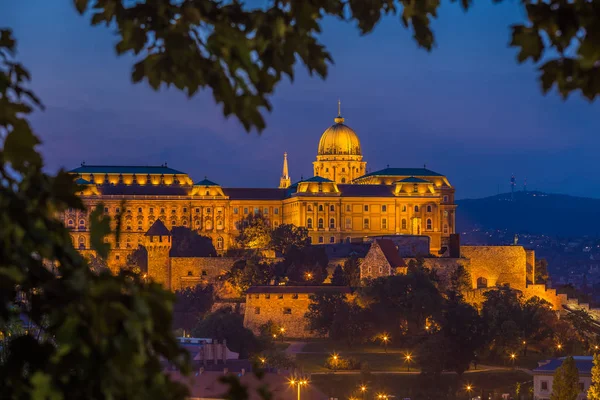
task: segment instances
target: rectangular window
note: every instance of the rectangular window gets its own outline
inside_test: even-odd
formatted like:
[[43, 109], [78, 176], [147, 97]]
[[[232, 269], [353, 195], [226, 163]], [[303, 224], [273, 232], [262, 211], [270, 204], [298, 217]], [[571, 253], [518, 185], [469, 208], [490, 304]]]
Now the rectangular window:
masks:
[[345, 221], [345, 225], [346, 229], [351, 229], [352, 227], [352, 222], [351, 218], [346, 218]]
[[329, 242], [331, 243], [335, 243], [335, 237], [331, 236]]
[[211, 213], [211, 208], [209, 207], [207, 208], [206, 209], [206, 213], [209, 214]]
[[283, 310], [283, 314], [286, 315], [291, 315], [292, 313], [292, 309], [290, 308], [284, 308]]
[[330, 205], [330, 212], [334, 212], [335, 210], [335, 206], [334, 205]]
[[149, 209], [149, 213], [152, 214], [153, 212], [153, 207], [150, 207]]
[[265, 207], [263, 211], [264, 216], [265, 215], [268, 215], [269, 213], [269, 209]]
[[265, 294], [265, 299], [270, 299], [270, 294]]
[[369, 210], [369, 206], [368, 205], [364, 205], [364, 212], [368, 212]]
[[258, 207], [255, 207], [254, 210], [254, 214], [259, 214], [260, 210]]
[[320, 236], [318, 239], [318, 243], [324, 243], [324, 237]]
[[115, 210], [116, 214], [119, 214], [120, 213], [120, 209], [118, 206]]
[[142, 208], [138, 208], [138, 212], [141, 213], [142, 212]]
[[260, 314], [260, 307], [255, 307], [254, 310], [254, 314], [258, 314], [256, 315]]
[[201, 275], [203, 276], [207, 276], [207, 271], [206, 270], [202, 270]]
[[104, 210], [105, 213], [108, 213], [109, 212], [109, 208], [107, 207], [105, 207]]
[[233, 210], [233, 212], [234, 214], [238, 214], [239, 212], [239, 208], [235, 207]]
[[406, 212], [407, 210], [407, 206], [406, 205], [402, 205], [402, 209], [401, 207], [402, 212]]
[[369, 219], [367, 218], [365, 218], [363, 224], [364, 229], [369, 229]]
[[347, 204], [349, 205], [346, 205], [346, 212], [351, 212], [351, 205]]
[[244, 214], [248, 214], [249, 210], [248, 212], [248, 208], [244, 208]]
[[443, 202], [446, 203], [448, 202], [448, 197], [449, 196], [445, 195], [443, 197]]
[[160, 211], [161, 214], [164, 214], [165, 213], [165, 209], [163, 208], [161, 208]]
[[187, 213], [187, 207], [183, 207], [183, 213]]
[[279, 210], [278, 207], [275, 207], [274, 210], [274, 214], [277, 215], [279, 214]]
[[382, 205], [382, 212], [387, 212], [387, 205]]
[[544, 391], [548, 391], [548, 381], [541, 381], [541, 390]]
[[199, 213], [200, 212], [200, 208], [196, 208], [195, 211], [195, 213]]
[[387, 219], [385, 218], [383, 218], [381, 222], [381, 228], [385, 230], [386, 228], [387, 230]]

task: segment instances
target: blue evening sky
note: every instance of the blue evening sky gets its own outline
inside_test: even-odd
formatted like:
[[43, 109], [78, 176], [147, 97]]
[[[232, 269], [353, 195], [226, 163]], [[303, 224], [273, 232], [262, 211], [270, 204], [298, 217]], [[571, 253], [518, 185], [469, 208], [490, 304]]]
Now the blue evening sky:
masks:
[[283, 151], [288, 151], [292, 180], [312, 176], [312, 165], [321, 133], [333, 122], [339, 96], [346, 123], [359, 134], [368, 170], [375, 171], [388, 165], [398, 167], [426, 167], [447, 175], [457, 191], [457, 198], [484, 196], [508, 191], [511, 173], [516, 174], [519, 187], [527, 177], [528, 188], [600, 198], [600, 177], [597, 164], [599, 102], [591, 104], [576, 94], [564, 102], [554, 93], [542, 96], [533, 65], [516, 65], [516, 50], [508, 47], [510, 24], [524, 19], [524, 13], [516, 0], [497, 5], [481, 1], [465, 15], [457, 5], [445, 3], [434, 26], [438, 46], [430, 54], [418, 47], [396, 17], [388, 17], [371, 34], [361, 38], [355, 26], [327, 19], [322, 39], [336, 59], [326, 81], [311, 77], [300, 67], [294, 83], [282, 82], [273, 98], [274, 111], [266, 116], [268, 128], [260, 135], [246, 132], [236, 120], [224, 118], [209, 92], [202, 92], [190, 100], [175, 90], [153, 91], [144, 84], [133, 85], [130, 81], [131, 57], [117, 57], [114, 51], [115, 37], [106, 26], [90, 27], [88, 19], [77, 16], [70, 1], [22, 0], [0, 2], [0, 26], [10, 26], [19, 40], [18, 57], [33, 74], [33, 87], [48, 108], [33, 116], [33, 125], [44, 142], [42, 147], [49, 169], [78, 167], [84, 159], [88, 164], [150, 165], [168, 162], [169, 166], [189, 173], [195, 181], [206, 177], [225, 186], [248, 187], [275, 187], [279, 182]]

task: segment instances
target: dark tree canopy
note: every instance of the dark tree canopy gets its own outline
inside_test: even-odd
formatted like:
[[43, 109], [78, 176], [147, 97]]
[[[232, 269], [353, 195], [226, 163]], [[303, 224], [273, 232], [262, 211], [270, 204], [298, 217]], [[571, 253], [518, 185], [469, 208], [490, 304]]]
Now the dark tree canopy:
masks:
[[273, 230], [271, 236], [271, 248], [279, 253], [285, 254], [291, 247], [302, 248], [310, 245], [310, 240], [307, 228], [303, 227], [298, 227], [292, 224], [282, 224]]
[[272, 233], [273, 232], [269, 218], [261, 213], [251, 213], [238, 222], [238, 227], [239, 233], [236, 239], [238, 246], [243, 249], [265, 249], [270, 245]]
[[320, 284], [324, 282], [328, 275], [327, 267], [329, 262], [325, 249], [321, 246], [311, 246], [300, 248], [293, 246], [288, 251], [285, 256], [284, 261], [277, 266], [278, 269], [276, 273], [279, 277], [286, 277], [290, 282], [297, 283], [303, 283]]
[[138, 274], [142, 275], [147, 274], [148, 270], [148, 254], [147, 250], [144, 246], [140, 246], [127, 256], [126, 263], [126, 267], [132, 271]]
[[211, 238], [200, 235], [186, 227], [175, 227], [171, 230], [172, 236], [172, 247], [170, 253], [170, 257], [207, 257], [216, 256], [217, 254], [213, 244]]
[[198, 285], [192, 288], [186, 288], [175, 292], [176, 301], [174, 309], [174, 316], [173, 329], [183, 329], [187, 331], [191, 331], [201, 317], [211, 310], [214, 303], [214, 289], [212, 285]]
[[353, 256], [344, 261], [343, 270], [348, 280], [348, 284], [352, 287], [356, 287], [360, 286], [360, 260], [355, 256]]
[[251, 286], [262, 285], [268, 285], [274, 277], [274, 269], [273, 265], [263, 262], [257, 257], [252, 257], [246, 260], [240, 260], [234, 263], [230, 271], [225, 275], [225, 279], [236, 289], [243, 293]]

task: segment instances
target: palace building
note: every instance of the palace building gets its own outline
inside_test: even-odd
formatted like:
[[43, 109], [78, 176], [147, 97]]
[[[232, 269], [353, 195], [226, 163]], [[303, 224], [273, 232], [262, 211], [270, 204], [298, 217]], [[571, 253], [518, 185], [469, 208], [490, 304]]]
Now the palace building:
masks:
[[[176, 226], [184, 226], [212, 239], [217, 251], [223, 252], [230, 248], [238, 232], [238, 222], [251, 213], [261, 213], [269, 218], [274, 227], [284, 223], [307, 227], [313, 244], [338, 243], [371, 236], [404, 235], [423, 235], [429, 237], [431, 252], [436, 255], [443, 254], [451, 234], [455, 233], [455, 216], [454, 189], [444, 175], [425, 168], [388, 168], [368, 173], [358, 134], [345, 124], [338, 107], [338, 115], [331, 126], [324, 131], [318, 144], [313, 177], [292, 183], [285, 152], [279, 187], [267, 188], [231, 188], [204, 178], [197, 181], [185, 173], [167, 166], [108, 166], [83, 164], [71, 171], [81, 188], [80, 194], [89, 211], [102, 202], [105, 213], [113, 217], [123, 212], [121, 243], [113, 243], [109, 265], [114, 266], [124, 263], [127, 254], [146, 242], [145, 233], [159, 219], [169, 230]], [[68, 210], [64, 215], [64, 222], [72, 231], [72, 238], [77, 248], [84, 250], [89, 248], [88, 215], [84, 212]]]

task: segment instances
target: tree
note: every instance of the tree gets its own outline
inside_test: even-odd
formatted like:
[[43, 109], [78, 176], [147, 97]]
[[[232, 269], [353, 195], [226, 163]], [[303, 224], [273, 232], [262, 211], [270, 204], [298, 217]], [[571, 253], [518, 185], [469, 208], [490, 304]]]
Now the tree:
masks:
[[304, 318], [308, 319], [310, 332], [316, 332], [322, 335], [329, 335], [335, 315], [344, 305], [343, 305], [346, 301], [346, 297], [344, 294], [332, 293], [316, 293], [310, 297], [311, 301]]
[[349, 282], [348, 278], [340, 265], [337, 265], [332, 276], [331, 283], [332, 285], [339, 286], [347, 286]]
[[211, 238], [200, 235], [196, 232], [186, 227], [173, 227], [171, 231], [172, 235], [172, 247], [170, 251], [170, 257], [207, 257], [216, 256], [217, 254]]
[[449, 290], [454, 292], [463, 294], [472, 288], [471, 277], [469, 273], [462, 264], [459, 264], [451, 271], [449, 279]]
[[95, 272], [95, 273], [110, 272], [110, 270], [105, 259], [96, 255], [90, 254], [87, 260], [91, 270]]
[[348, 280], [348, 284], [352, 287], [356, 287], [360, 286], [360, 260], [355, 256], [351, 256], [350, 258], [346, 259], [343, 266], [343, 270]]
[[292, 246], [300, 249], [310, 245], [310, 240], [307, 228], [303, 227], [298, 227], [292, 224], [282, 224], [273, 230], [271, 237], [271, 245], [272, 249], [279, 253], [285, 254]]
[[552, 400], [576, 400], [580, 391], [579, 384], [579, 375], [574, 358], [572, 357], [567, 357], [559, 368], [556, 369], [553, 379], [552, 392], [550, 398]]
[[214, 303], [214, 289], [212, 285], [196, 285], [195, 287], [182, 289], [175, 292], [176, 300], [174, 308], [174, 320], [173, 329], [182, 329], [190, 332], [195, 326], [199, 319], [205, 314], [210, 311]]
[[311, 246], [300, 248], [292, 246], [286, 254], [283, 262], [278, 266], [278, 270], [276, 274], [279, 277], [286, 277], [291, 283], [305, 283], [320, 284], [325, 281], [328, 275], [327, 267], [329, 260], [324, 248], [321, 246]]
[[[42, 108], [41, 101], [26, 87], [30, 74], [14, 58], [16, 43], [10, 31], [0, 28], [0, 137], [3, 144], [0, 148], [0, 288], [0, 328], [4, 334], [11, 321], [26, 319], [31, 329], [20, 331], [2, 344], [3, 357], [0, 361], [0, 384], [3, 399], [34, 398], [56, 399], [71, 398], [183, 399], [188, 395], [185, 386], [170, 379], [163, 373], [163, 361], [185, 373], [189, 371], [188, 355], [179, 346], [171, 331], [174, 296], [155, 283], [146, 281], [126, 270], [116, 274], [94, 273], [86, 260], [73, 246], [69, 231], [57, 217], [68, 209], [86, 210], [77, 193], [79, 188], [69, 174], [62, 170], [52, 175], [45, 173], [43, 160], [37, 149], [39, 143], [26, 118], [36, 108]], [[106, 259], [110, 249], [103, 239], [110, 231], [111, 222], [100, 207], [90, 211], [90, 245], [99, 258]], [[114, 233], [119, 240], [121, 221], [117, 217]], [[58, 266], [55, 272], [49, 265]]]
[[225, 276], [225, 278], [232, 286], [243, 294], [250, 286], [257, 285], [267, 285], [274, 277], [274, 269], [272, 265], [267, 263], [262, 263], [258, 257], [252, 257], [246, 260], [240, 260], [234, 263], [233, 267], [231, 269]]
[[[277, 2], [258, 8], [214, 0], [164, 1], [158, 6], [126, 1], [74, 0], [80, 14], [91, 15], [92, 23], [116, 27], [119, 38], [116, 48], [118, 54], [132, 53], [138, 59], [132, 71], [132, 82], [146, 81], [154, 89], [172, 85], [192, 96], [200, 89], [209, 88], [216, 102], [223, 105], [224, 116], [235, 115], [248, 131], [253, 127], [262, 130], [265, 126], [261, 111], [272, 109], [268, 98], [285, 75], [293, 80], [296, 62], [302, 62], [311, 74], [315, 73], [324, 78], [333, 59], [319, 40], [323, 18], [332, 17], [356, 24], [362, 35], [372, 31], [384, 15], [399, 15], [404, 26], [412, 29], [414, 38], [419, 46], [431, 51], [435, 42], [430, 26], [431, 19], [437, 16], [439, 1], [426, 2], [418, 8], [409, 0], [373, 2], [346, 2], [339, 0], [311, 3]], [[600, 87], [594, 83], [599, 70], [600, 44], [596, 39], [600, 32], [596, 11], [600, 0], [569, 2], [560, 0], [540, 1], [522, 0], [527, 18], [526, 22], [513, 25], [510, 45], [519, 49], [517, 59], [519, 63], [531, 60], [538, 67], [541, 86], [544, 94], [555, 85], [562, 96], [578, 90], [590, 100], [600, 93]], [[466, 11], [473, 1], [463, 0], [458, 2]]]
[[544, 258], [540, 258], [542, 259], [536, 259], [535, 262], [535, 270], [534, 277], [535, 281], [533, 283], [537, 284], [541, 284], [545, 283], [548, 279], [549, 278], [548, 267], [548, 263], [546, 259]]
[[148, 253], [145, 247], [140, 245], [137, 249], [127, 256], [126, 261], [126, 267], [135, 273], [142, 275], [147, 274], [148, 270]]
[[593, 359], [593, 366], [591, 372], [591, 383], [588, 389], [587, 396], [588, 400], [600, 400], [600, 356], [597, 352]]
[[239, 222], [239, 234], [236, 241], [240, 247], [247, 249], [262, 249], [267, 248], [271, 241], [272, 230], [270, 221], [267, 217], [260, 213], [257, 214], [251, 213]]
[[262, 351], [264, 347], [251, 331], [243, 326], [243, 315], [235, 313], [231, 307], [227, 307], [208, 314], [201, 320], [197, 324], [193, 331], [193, 336], [215, 339], [219, 341], [226, 340], [227, 347], [232, 351], [238, 353], [241, 360], [249, 357]]
[[492, 355], [505, 354], [519, 348], [520, 338], [520, 327], [519, 323], [522, 319], [522, 314], [521, 295], [515, 291], [507, 287], [503, 287], [498, 289], [488, 291], [484, 294], [485, 298], [482, 308], [481, 314], [487, 325], [490, 338], [490, 348]]

